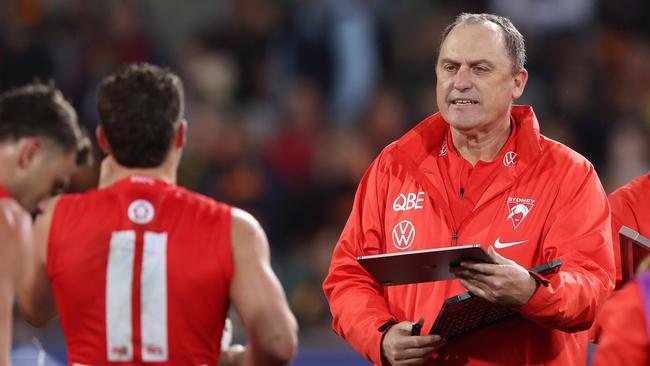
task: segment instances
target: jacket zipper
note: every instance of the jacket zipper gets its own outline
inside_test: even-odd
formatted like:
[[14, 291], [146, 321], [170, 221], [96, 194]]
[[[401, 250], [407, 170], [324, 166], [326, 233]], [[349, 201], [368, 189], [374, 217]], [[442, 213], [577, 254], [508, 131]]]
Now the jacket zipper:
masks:
[[[452, 245], [458, 245], [458, 239], [460, 230], [464, 223], [472, 218], [476, 215], [480, 208], [487, 205], [493, 201], [500, 198], [504, 192], [508, 191], [514, 184], [514, 183], [504, 188], [504, 190], [498, 193], [493, 197], [489, 200], [485, 202], [479, 207], [472, 211], [462, 222], [458, 224], [458, 227], [454, 227], [452, 233]], [[465, 189], [461, 188], [460, 193], [462, 198]]]

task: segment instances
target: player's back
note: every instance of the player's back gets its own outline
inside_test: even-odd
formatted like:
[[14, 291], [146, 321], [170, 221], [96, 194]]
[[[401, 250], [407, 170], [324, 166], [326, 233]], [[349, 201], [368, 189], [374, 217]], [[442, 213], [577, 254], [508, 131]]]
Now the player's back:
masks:
[[231, 248], [231, 212], [230, 207], [173, 185], [146, 177], [132, 176], [104, 189], [77, 195], [62, 196], [55, 209], [48, 243], [47, 266], [68, 349], [69, 362], [85, 365], [123, 364], [170, 365], [213, 365], [217, 363], [220, 339], [229, 302], [228, 296], [233, 270]]

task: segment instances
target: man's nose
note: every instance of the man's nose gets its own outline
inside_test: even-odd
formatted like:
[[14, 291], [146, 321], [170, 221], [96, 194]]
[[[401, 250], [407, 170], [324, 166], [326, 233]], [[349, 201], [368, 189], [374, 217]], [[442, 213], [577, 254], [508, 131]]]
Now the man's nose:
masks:
[[457, 72], [454, 77], [454, 88], [458, 90], [466, 90], [472, 87], [471, 70], [467, 67], [461, 66]]

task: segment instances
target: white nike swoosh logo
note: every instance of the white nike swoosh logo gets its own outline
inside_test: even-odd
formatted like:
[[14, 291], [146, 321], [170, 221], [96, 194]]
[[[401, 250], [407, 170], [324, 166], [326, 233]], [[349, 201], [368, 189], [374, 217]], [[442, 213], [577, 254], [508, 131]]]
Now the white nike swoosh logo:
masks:
[[500, 242], [500, 237], [496, 239], [494, 243], [494, 247], [501, 249], [524, 243], [528, 241], [527, 240], [514, 242], [506, 242], [504, 243]]

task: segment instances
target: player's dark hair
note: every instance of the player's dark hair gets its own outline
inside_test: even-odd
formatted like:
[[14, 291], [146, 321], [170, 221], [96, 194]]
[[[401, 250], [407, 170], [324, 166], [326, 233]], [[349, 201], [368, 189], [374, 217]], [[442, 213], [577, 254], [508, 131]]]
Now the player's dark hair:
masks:
[[26, 85], [8, 90], [0, 95], [0, 142], [14, 141], [24, 137], [32, 137], [39, 136], [45, 138], [61, 147], [67, 153], [76, 151], [78, 165], [89, 165], [92, 159], [91, 148], [91, 143], [83, 129], [79, 126], [75, 110], [64, 98], [61, 92], [55, 86], [53, 82], [45, 83], [37, 81]]
[[154, 65], [143, 63], [125, 65], [104, 80], [100, 86], [98, 94], [98, 113], [113, 156], [120, 165], [132, 168], [152, 168], [162, 164], [173, 143], [175, 134], [183, 112], [183, 87], [180, 78], [169, 70]]

